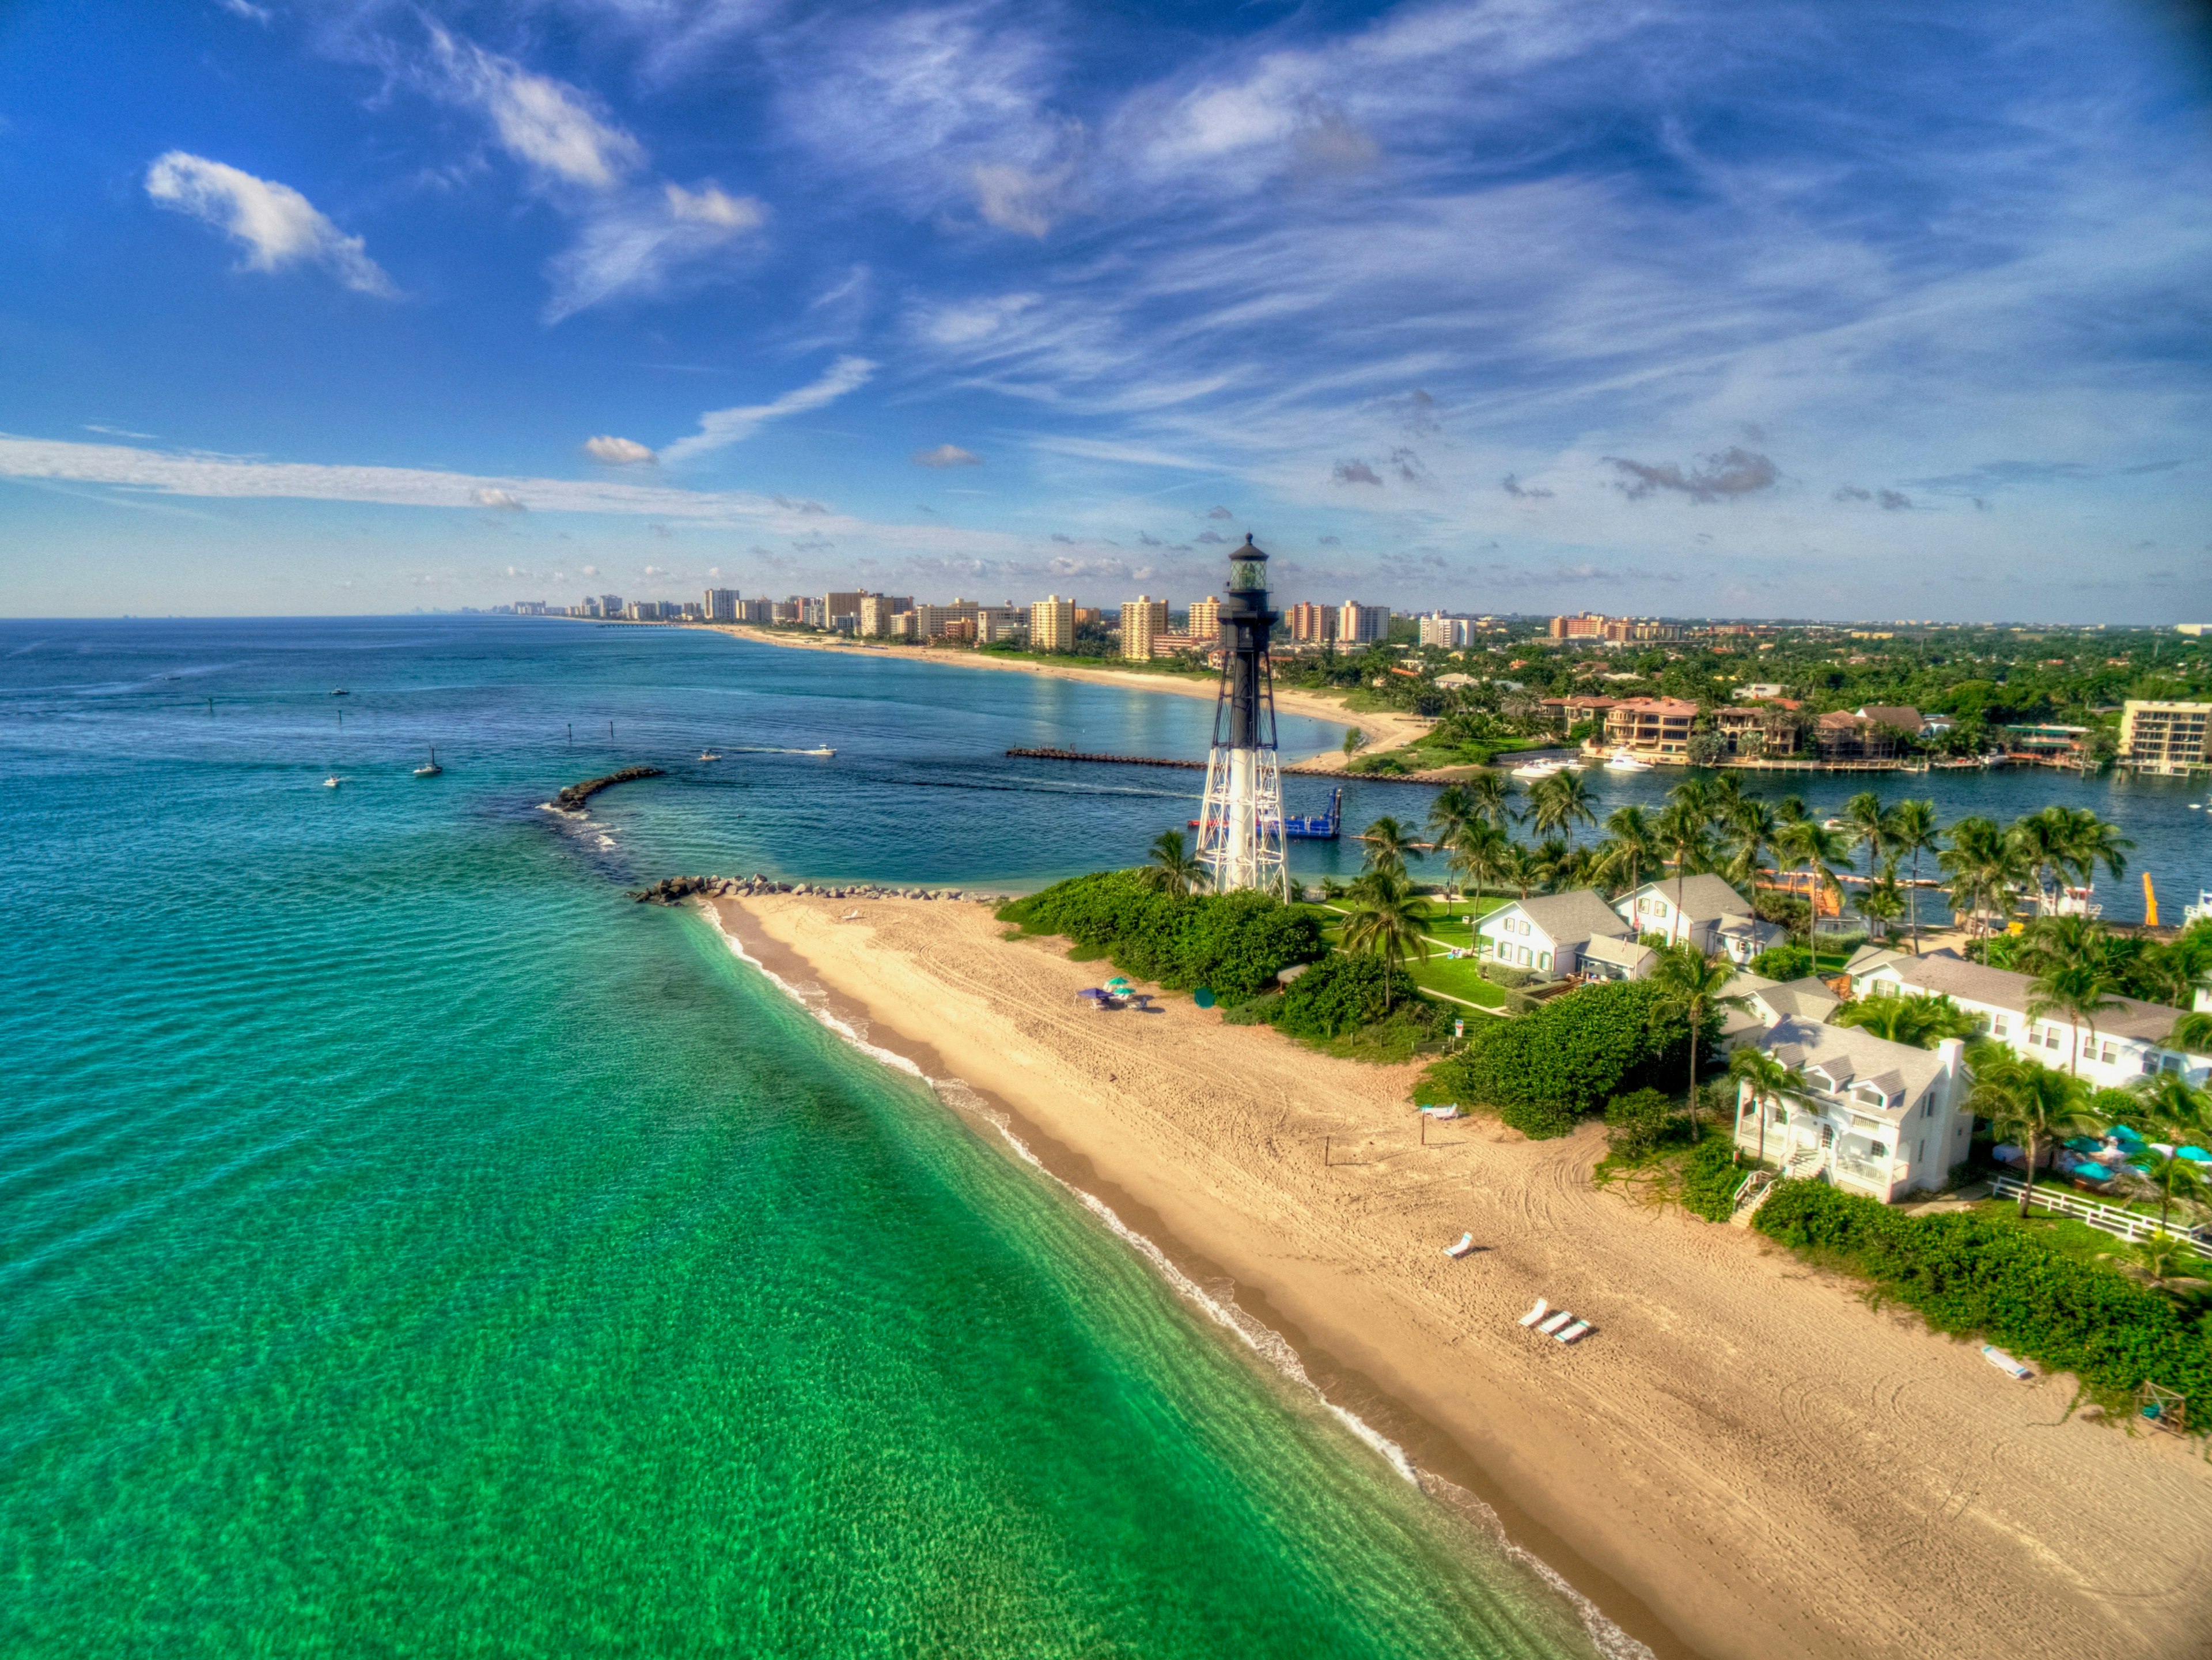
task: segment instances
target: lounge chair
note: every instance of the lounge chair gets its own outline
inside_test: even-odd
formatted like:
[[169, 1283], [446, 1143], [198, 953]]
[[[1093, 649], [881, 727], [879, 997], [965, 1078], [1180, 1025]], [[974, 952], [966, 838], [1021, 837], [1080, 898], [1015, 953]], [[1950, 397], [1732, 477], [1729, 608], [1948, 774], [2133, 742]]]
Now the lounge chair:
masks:
[[1554, 1335], [1575, 1318], [1569, 1310], [1561, 1310], [1557, 1311], [1539, 1323], [1534, 1329], [1547, 1335]]
[[1519, 1318], [1519, 1323], [1525, 1327], [1532, 1327], [1549, 1311], [1549, 1305], [1547, 1299], [1540, 1297], [1531, 1310]]
[[1472, 1233], [1465, 1231], [1457, 1242], [1444, 1248], [1444, 1254], [1455, 1259], [1466, 1256], [1474, 1249]]
[[1980, 1352], [1983, 1357], [1988, 1363], [2019, 1380], [2032, 1381], [2035, 1375], [2033, 1370], [2006, 1352], [1991, 1345], [1984, 1345]]
[[1557, 1340], [1564, 1344], [1571, 1344], [1591, 1330], [1593, 1327], [1585, 1320], [1577, 1318], [1566, 1327], [1553, 1334]]

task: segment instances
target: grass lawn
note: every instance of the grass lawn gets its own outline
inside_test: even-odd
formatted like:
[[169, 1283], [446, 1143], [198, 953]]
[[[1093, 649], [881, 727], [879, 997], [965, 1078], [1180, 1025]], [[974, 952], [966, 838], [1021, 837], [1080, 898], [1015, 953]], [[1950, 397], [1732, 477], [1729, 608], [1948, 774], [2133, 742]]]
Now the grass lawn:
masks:
[[1407, 970], [1416, 983], [1425, 990], [1436, 991], [1489, 1009], [1502, 1007], [1506, 994], [1502, 988], [1481, 977], [1478, 963], [1474, 959], [1432, 957], [1425, 962], [1418, 959], [1407, 961]]
[[[1977, 1201], [1972, 1211], [1984, 1218], [2027, 1231], [2055, 1250], [2084, 1262], [2109, 1268], [2111, 1263], [2100, 1258], [2126, 1250], [2123, 1241], [2079, 1219], [2031, 1205], [2028, 1219], [2019, 1219], [2017, 1199]], [[2131, 1209], [2155, 1215], [2155, 1206], [2130, 1206]], [[2203, 1274], [2200, 1257], [2198, 1268], [2184, 1272]]]

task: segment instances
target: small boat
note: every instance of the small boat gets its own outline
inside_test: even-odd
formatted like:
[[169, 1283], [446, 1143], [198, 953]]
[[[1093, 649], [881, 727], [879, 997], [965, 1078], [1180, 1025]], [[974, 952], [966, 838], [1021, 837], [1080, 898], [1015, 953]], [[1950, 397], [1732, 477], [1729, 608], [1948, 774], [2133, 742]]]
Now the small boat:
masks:
[[1652, 764], [1625, 749], [1617, 749], [1605, 763], [1606, 771], [1618, 773], [1645, 773], [1653, 770]]
[[341, 697], [349, 696], [349, 691], [342, 687], [332, 690], [330, 695], [335, 697]]
[[723, 757], [717, 752], [709, 750], [702, 751], [698, 758], [702, 763], [719, 761]]
[[328, 788], [335, 788], [339, 787], [343, 781], [339, 775], [332, 775], [326, 777], [323, 781], [325, 787]]
[[805, 755], [825, 757], [834, 757], [836, 752], [835, 749], [825, 745], [820, 745], [812, 748], [802, 750], [796, 752]]
[[441, 775], [443, 769], [435, 758], [434, 745], [429, 749], [429, 759], [426, 764], [414, 769], [414, 775], [419, 777]]

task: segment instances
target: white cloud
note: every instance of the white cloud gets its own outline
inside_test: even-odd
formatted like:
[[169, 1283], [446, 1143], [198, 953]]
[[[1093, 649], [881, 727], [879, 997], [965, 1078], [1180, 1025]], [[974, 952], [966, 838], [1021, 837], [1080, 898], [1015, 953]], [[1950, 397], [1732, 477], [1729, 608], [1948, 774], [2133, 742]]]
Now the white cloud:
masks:
[[664, 289], [675, 269], [722, 248], [765, 223], [768, 210], [755, 198], [732, 196], [709, 180], [695, 191], [665, 181], [658, 191], [640, 191], [599, 206], [587, 220], [575, 245], [551, 260], [547, 271], [555, 289], [544, 311], [547, 323], [556, 323], [582, 309], [624, 293], [653, 295]]
[[646, 161], [645, 149], [632, 135], [599, 116], [587, 94], [455, 38], [433, 25], [430, 34], [440, 71], [439, 88], [448, 99], [477, 108], [490, 122], [502, 148], [548, 179], [599, 192], [611, 190]]
[[580, 569], [580, 575], [585, 576], [597, 578], [600, 574], [599, 568], [593, 564], [584, 564]]
[[981, 465], [982, 458], [969, 450], [948, 443], [915, 453], [912, 459], [916, 465], [934, 469], [945, 469]]
[[663, 461], [678, 462], [744, 441], [765, 422], [822, 407], [861, 386], [872, 377], [876, 366], [866, 359], [848, 356], [839, 357], [818, 380], [765, 404], [730, 408], [702, 415], [699, 433], [671, 444], [659, 452]]
[[965, 346], [988, 340], [1002, 332], [1013, 321], [1040, 303], [1038, 295], [1021, 293], [939, 307], [926, 313], [920, 320], [921, 331], [931, 343], [942, 346]]
[[653, 452], [645, 445], [627, 438], [611, 435], [598, 435], [588, 439], [582, 447], [586, 454], [595, 460], [610, 465], [651, 464], [658, 459]]
[[271, 272], [301, 263], [319, 265], [355, 291], [388, 298], [398, 292], [389, 277], [366, 255], [363, 238], [345, 236], [300, 192], [281, 183], [262, 179], [234, 167], [175, 149], [159, 157], [149, 169], [144, 184], [150, 198], [161, 205], [189, 214], [226, 232], [247, 248], [246, 268]]
[[524, 502], [510, 490], [501, 487], [477, 487], [472, 492], [472, 498], [477, 505], [500, 511], [521, 512], [526, 510]]
[[971, 170], [979, 210], [985, 220], [999, 228], [1041, 240], [1048, 234], [1059, 213], [1060, 199], [1074, 173], [1072, 162], [1048, 172], [1034, 172], [1004, 163], [978, 163]]
[[222, 9], [247, 21], [266, 25], [271, 21], [271, 13], [265, 8], [251, 3], [249, 0], [216, 0]]

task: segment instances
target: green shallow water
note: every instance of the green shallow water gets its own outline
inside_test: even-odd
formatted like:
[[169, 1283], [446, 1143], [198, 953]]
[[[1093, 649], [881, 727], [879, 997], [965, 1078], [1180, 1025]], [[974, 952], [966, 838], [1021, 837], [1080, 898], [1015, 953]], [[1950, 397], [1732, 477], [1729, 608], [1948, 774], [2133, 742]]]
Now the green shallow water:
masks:
[[1225, 1338], [1080, 1206], [913, 1079], [872, 1061], [810, 1018], [694, 915], [634, 906], [520, 798], [459, 789], [341, 824], [313, 794], [256, 783], [258, 761], [173, 750], [109, 765], [52, 742], [10, 751], [5, 782], [22, 852], [0, 887], [15, 964], [0, 1028], [11, 1062], [0, 1134], [0, 1645], [8, 1656], [349, 1655], [1570, 1656], [1594, 1651], [1576, 1611], [1493, 1542], [1419, 1494], [1310, 1399]]

